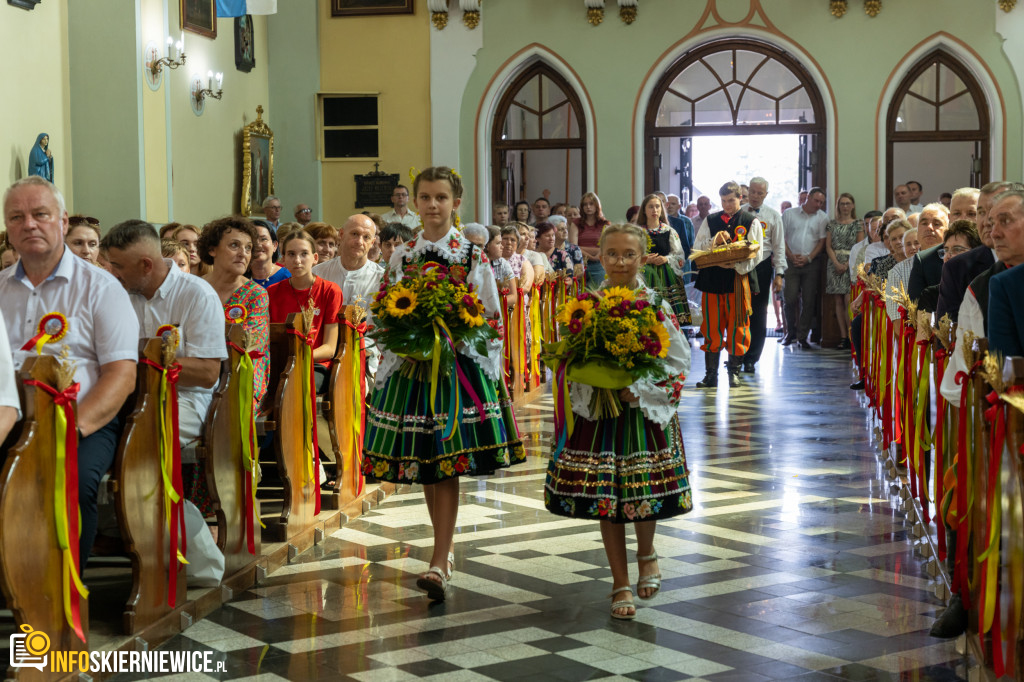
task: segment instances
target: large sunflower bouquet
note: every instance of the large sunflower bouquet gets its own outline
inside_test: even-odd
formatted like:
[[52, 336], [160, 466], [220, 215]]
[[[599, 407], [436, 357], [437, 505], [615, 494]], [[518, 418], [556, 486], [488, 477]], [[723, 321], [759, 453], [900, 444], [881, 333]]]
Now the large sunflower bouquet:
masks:
[[[621, 406], [616, 393], [642, 378], [657, 382], [669, 378], [665, 363], [670, 343], [660, 299], [655, 295], [651, 301], [643, 289], [633, 290], [623, 287], [612, 287], [601, 291], [580, 294], [569, 300], [558, 309], [557, 314], [561, 335], [561, 341], [546, 346], [543, 361], [556, 372], [556, 391], [560, 388], [566, 401], [565, 382], [571, 381], [593, 386], [590, 414], [596, 418], [619, 416]], [[571, 421], [571, 416], [556, 397], [556, 410]]]
[[446, 266], [430, 263], [425, 265], [411, 264], [406, 267], [402, 279], [392, 283], [385, 279], [370, 307], [378, 323], [371, 336], [390, 350], [402, 356], [421, 361], [454, 361], [455, 345], [461, 343], [470, 346], [480, 355], [487, 355], [486, 341], [498, 338], [498, 332], [486, 321], [483, 304], [479, 300], [473, 284], [466, 281], [467, 270], [461, 265]]

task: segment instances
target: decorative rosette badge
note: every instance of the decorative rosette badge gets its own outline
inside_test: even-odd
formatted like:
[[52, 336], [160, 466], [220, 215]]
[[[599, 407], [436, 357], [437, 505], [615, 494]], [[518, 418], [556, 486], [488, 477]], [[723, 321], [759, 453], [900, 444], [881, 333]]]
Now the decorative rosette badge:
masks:
[[248, 316], [248, 312], [245, 306], [241, 304], [235, 304], [228, 306], [225, 310], [225, 317], [227, 322], [239, 324], [244, 323]]
[[157, 329], [156, 336], [162, 339], [168, 339], [177, 329], [175, 325], [169, 324], [164, 324]]
[[747, 231], [746, 227], [740, 225], [736, 227], [735, 232], [737, 239], [742, 239], [746, 237]]
[[44, 344], [60, 341], [67, 333], [69, 325], [67, 318], [60, 312], [55, 311], [45, 315], [41, 318], [37, 327], [37, 333], [22, 346], [21, 350], [26, 351], [34, 349], [40, 355]]

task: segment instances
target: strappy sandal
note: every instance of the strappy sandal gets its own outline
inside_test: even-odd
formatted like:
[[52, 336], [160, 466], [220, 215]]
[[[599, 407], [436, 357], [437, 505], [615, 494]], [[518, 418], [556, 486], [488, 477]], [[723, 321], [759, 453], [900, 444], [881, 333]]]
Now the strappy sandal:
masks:
[[[614, 619], [625, 620], [631, 620], [635, 619], [636, 613], [636, 605], [632, 600], [621, 600], [613, 601], [611, 605], [611, 615]], [[629, 592], [633, 596], [631, 586], [625, 586], [613, 590], [609, 596], [613, 599], [615, 595], [622, 592]], [[626, 608], [632, 609], [632, 613], [622, 614], [617, 613], [616, 610]]]
[[[637, 587], [637, 595], [640, 599], [645, 600], [651, 599], [660, 591], [661, 583], [661, 573], [647, 575], [641, 575], [638, 580]], [[638, 562], [642, 561], [647, 562], [657, 561], [659, 557], [655, 551], [650, 555], [643, 556], [637, 555]], [[645, 588], [654, 590], [647, 597], [643, 596], [640, 591]]]
[[447, 574], [445, 577], [447, 581], [451, 581], [453, 576], [454, 568], [455, 557], [453, 552], [449, 552], [447, 557], [448, 569], [449, 569]]
[[[427, 573], [417, 579], [417, 587], [425, 591], [430, 599], [434, 601], [444, 601], [446, 596], [447, 584], [447, 580], [443, 571], [437, 567], [430, 567]], [[431, 579], [426, 576], [432, 574], [437, 575], [437, 581]]]

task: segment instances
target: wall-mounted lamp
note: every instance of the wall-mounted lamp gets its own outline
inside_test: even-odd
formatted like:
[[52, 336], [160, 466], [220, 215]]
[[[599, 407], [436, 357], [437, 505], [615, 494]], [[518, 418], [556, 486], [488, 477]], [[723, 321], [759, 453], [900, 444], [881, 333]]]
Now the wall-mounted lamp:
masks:
[[169, 35], [166, 40], [166, 56], [161, 57], [159, 49], [155, 42], [150, 41], [144, 50], [143, 63], [143, 71], [148, 84], [153, 90], [157, 90], [161, 84], [163, 68], [176, 69], [185, 64], [186, 56], [184, 49], [184, 31], [177, 42]]
[[192, 77], [190, 88], [190, 100], [193, 111], [197, 116], [202, 115], [205, 108], [205, 99], [210, 98], [220, 100], [223, 95], [222, 85], [223, 83], [223, 73], [208, 71], [205, 88], [200, 76], [196, 75]]

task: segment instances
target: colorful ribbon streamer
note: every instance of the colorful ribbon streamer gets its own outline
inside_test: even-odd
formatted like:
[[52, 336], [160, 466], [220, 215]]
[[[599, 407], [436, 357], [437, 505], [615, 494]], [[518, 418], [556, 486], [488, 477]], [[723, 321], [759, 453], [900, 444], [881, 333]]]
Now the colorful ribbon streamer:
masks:
[[266, 527], [257, 515], [258, 465], [259, 450], [256, 435], [254, 381], [255, 372], [253, 360], [262, 358], [263, 354], [257, 351], [249, 351], [228, 340], [227, 345], [239, 354], [238, 370], [238, 384], [239, 424], [242, 443], [242, 466], [245, 473], [245, 534], [248, 552], [255, 556], [255, 517], [262, 529]]
[[57, 310], [43, 316], [40, 320], [37, 327], [37, 333], [22, 346], [20, 350], [25, 351], [33, 350], [40, 355], [43, 347], [47, 343], [59, 341], [67, 334], [69, 324], [65, 316]]
[[362, 495], [364, 489], [365, 481], [361, 472], [363, 456], [363, 427], [365, 423], [365, 414], [366, 404], [364, 390], [366, 383], [366, 358], [365, 335], [370, 328], [364, 321], [358, 325], [342, 317], [343, 330], [346, 335], [343, 359], [343, 371], [350, 379], [352, 400], [342, 404], [343, 418], [350, 430], [351, 443], [344, 453], [343, 469], [356, 496]]
[[298, 362], [300, 376], [305, 376], [306, 380], [300, 382], [301, 388], [301, 400], [303, 404], [303, 448], [305, 455], [306, 470], [305, 484], [314, 483], [314, 492], [315, 514], [319, 514], [321, 510], [321, 502], [319, 477], [318, 446], [316, 415], [315, 401], [316, 401], [314, 364], [312, 358], [313, 338], [294, 329], [287, 329], [288, 333], [301, 339]]
[[165, 519], [170, 533], [168, 584], [168, 606], [176, 607], [176, 589], [178, 572], [187, 564], [187, 542], [184, 516], [182, 471], [179, 429], [177, 384], [182, 367], [178, 362], [166, 367], [142, 357], [139, 362], [155, 369], [160, 373], [159, 401], [160, 409], [160, 462], [163, 481]]
[[[89, 593], [79, 577], [80, 512], [78, 498], [78, 446], [76, 417], [73, 405], [81, 386], [77, 382], [60, 392], [45, 383], [32, 379], [23, 383], [39, 388], [52, 396], [55, 407], [55, 421], [54, 516], [57, 540], [62, 556], [62, 585], [64, 614], [68, 623], [82, 642], [86, 642], [81, 615], [81, 601], [88, 598]], [[71, 585], [76, 589], [72, 594]]]
[[552, 388], [555, 408], [555, 432], [558, 438], [552, 453], [552, 458], [556, 463], [568, 439], [574, 431], [574, 416], [572, 411], [569, 387], [567, 379], [567, 359], [562, 359], [556, 370], [554, 383]]

